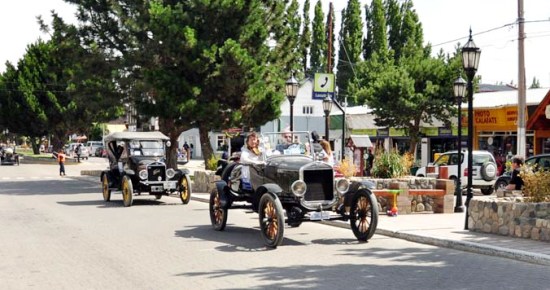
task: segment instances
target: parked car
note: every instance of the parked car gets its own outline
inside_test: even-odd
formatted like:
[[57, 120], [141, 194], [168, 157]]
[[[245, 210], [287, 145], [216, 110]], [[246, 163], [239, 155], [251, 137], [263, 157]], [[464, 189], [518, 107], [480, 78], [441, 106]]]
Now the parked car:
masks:
[[95, 155], [96, 150], [100, 147], [104, 147], [102, 141], [88, 141], [86, 144], [86, 146], [90, 154], [94, 154], [95, 157], [96, 156], [98, 155]]
[[105, 143], [107, 147], [107, 154], [109, 161], [109, 168], [101, 173], [100, 179], [102, 183], [103, 199], [107, 202], [111, 201], [111, 192], [122, 193], [123, 204], [126, 208], [132, 205], [134, 197], [145, 193], [153, 195], [159, 200], [163, 195], [178, 194], [183, 204], [187, 204], [190, 200], [191, 192], [191, 182], [188, 170], [167, 168], [166, 163], [166, 147], [170, 145], [169, 138], [160, 132], [132, 132], [126, 131], [113, 133], [105, 137]]
[[[428, 177], [429, 175], [428, 168], [433, 169], [434, 176], [439, 175], [441, 165], [448, 167], [448, 178], [454, 181], [456, 186], [459, 177], [460, 175], [462, 187], [467, 185], [468, 169], [468, 152], [463, 150], [459, 157], [458, 151], [451, 151], [441, 154], [437, 160], [427, 166], [419, 168], [416, 173], [416, 176], [421, 177]], [[472, 150], [473, 159], [472, 162], [473, 166], [472, 175], [472, 188], [479, 188], [484, 195], [489, 195], [493, 193], [496, 180], [497, 170], [497, 165], [494, 157], [490, 152], [483, 150]], [[458, 163], [460, 159], [462, 172], [458, 172]]]
[[[538, 154], [540, 155], [531, 156], [525, 160], [525, 164], [529, 166], [535, 166], [540, 169], [546, 170], [550, 170], [550, 154]], [[495, 183], [494, 190], [504, 189], [508, 185], [511, 179], [511, 173], [509, 171], [498, 177]]]
[[19, 159], [19, 155], [15, 152], [14, 148], [1, 148], [0, 146], [0, 164], [3, 165], [18, 165], [20, 164]]
[[[288, 132], [284, 133], [263, 133], [260, 138], [260, 148], [264, 151], [262, 164], [246, 164], [240, 163], [238, 156], [233, 154], [230, 161], [221, 160], [216, 174], [222, 176], [210, 194], [209, 208], [211, 223], [215, 230], [222, 231], [226, 226], [229, 208], [248, 208], [258, 214], [261, 235], [266, 246], [274, 248], [282, 244], [285, 227], [285, 223], [292, 227], [299, 227], [303, 221], [337, 220], [350, 221], [351, 228], [356, 238], [361, 241], [369, 240], [376, 230], [378, 217], [378, 205], [375, 195], [369, 190], [373, 185], [369, 182], [352, 182], [345, 178], [336, 178], [333, 167], [322, 161], [322, 155], [309, 149], [312, 142], [309, 132]], [[281, 134], [292, 134], [295, 143], [290, 144], [279, 151], [282, 138]]]
[[86, 146], [82, 143], [71, 143], [68, 145], [66, 145], [65, 149], [65, 153], [67, 157], [75, 158], [77, 157], [76, 153], [76, 149], [80, 144], [81, 148], [81, 152], [80, 157], [82, 159], [88, 159], [90, 155], [90, 152]]
[[97, 147], [94, 152], [94, 156], [97, 157], [106, 157], [107, 155], [107, 153], [104, 147], [102, 146], [98, 147]]

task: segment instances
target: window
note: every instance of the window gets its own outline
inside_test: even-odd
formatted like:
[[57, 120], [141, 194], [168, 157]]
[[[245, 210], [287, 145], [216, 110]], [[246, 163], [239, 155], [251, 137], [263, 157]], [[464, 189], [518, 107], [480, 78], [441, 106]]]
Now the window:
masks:
[[225, 143], [225, 136], [223, 135], [217, 135], [216, 139], [217, 151], [223, 151], [223, 147], [222, 147]]
[[313, 113], [313, 106], [303, 106], [303, 114], [306, 115], [312, 115]]

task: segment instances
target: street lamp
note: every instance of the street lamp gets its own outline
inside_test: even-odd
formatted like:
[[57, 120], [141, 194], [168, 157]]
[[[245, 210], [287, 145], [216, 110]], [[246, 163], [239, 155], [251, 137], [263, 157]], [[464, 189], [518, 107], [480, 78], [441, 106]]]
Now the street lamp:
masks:
[[293, 74], [292, 74], [290, 78], [285, 82], [286, 95], [289, 101], [290, 105], [290, 131], [293, 131], [293, 104], [296, 98], [298, 90], [299, 85]]
[[332, 99], [327, 95], [323, 100], [323, 108], [325, 115], [325, 137], [328, 142], [329, 140], [329, 115], [331, 111], [332, 107]]
[[466, 216], [465, 229], [468, 229], [468, 207], [473, 195], [472, 189], [473, 155], [472, 156], [473, 147], [473, 79], [478, 68], [481, 51], [473, 41], [471, 28], [470, 30], [469, 40], [462, 49], [462, 59], [463, 65], [468, 81], [467, 85], [468, 97], [468, 158], [467, 197], [465, 205], [466, 205]]
[[454, 83], [453, 88], [455, 97], [458, 104], [458, 134], [457, 138], [458, 140], [457, 149], [458, 153], [457, 166], [458, 166], [457, 171], [458, 175], [457, 180], [455, 191], [456, 199], [456, 204], [453, 212], [463, 212], [464, 210], [462, 200], [462, 188], [461, 179], [463, 174], [461, 168], [462, 160], [462, 149], [461, 145], [462, 141], [462, 119], [461, 106], [465, 92], [466, 88], [466, 81], [460, 76]]

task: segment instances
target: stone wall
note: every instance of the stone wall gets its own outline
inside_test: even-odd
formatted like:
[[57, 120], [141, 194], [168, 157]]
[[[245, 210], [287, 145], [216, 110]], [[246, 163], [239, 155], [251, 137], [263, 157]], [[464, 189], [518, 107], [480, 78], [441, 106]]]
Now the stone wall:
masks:
[[472, 199], [468, 208], [469, 215], [468, 224], [469, 230], [473, 231], [496, 234], [506, 236], [517, 237], [550, 242], [550, 203], [535, 203], [519, 202], [512, 198], [495, 198], [491, 200], [480, 200]]
[[193, 179], [192, 190], [193, 192], [202, 193], [210, 193], [213, 188], [215, 187], [215, 183], [214, 182], [219, 179], [219, 176], [216, 176], [213, 171], [194, 171], [194, 175]]

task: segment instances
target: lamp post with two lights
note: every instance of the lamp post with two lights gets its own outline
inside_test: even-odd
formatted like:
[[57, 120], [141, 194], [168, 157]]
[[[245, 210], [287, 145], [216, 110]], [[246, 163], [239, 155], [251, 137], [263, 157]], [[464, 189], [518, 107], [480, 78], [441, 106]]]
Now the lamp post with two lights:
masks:
[[468, 80], [467, 84], [468, 100], [468, 158], [467, 197], [465, 205], [466, 205], [466, 214], [465, 229], [468, 229], [468, 208], [470, 201], [473, 197], [472, 186], [473, 160], [473, 137], [474, 133], [473, 126], [473, 80], [479, 64], [481, 50], [473, 43], [471, 28], [470, 31], [469, 40], [461, 50], [463, 67]]

